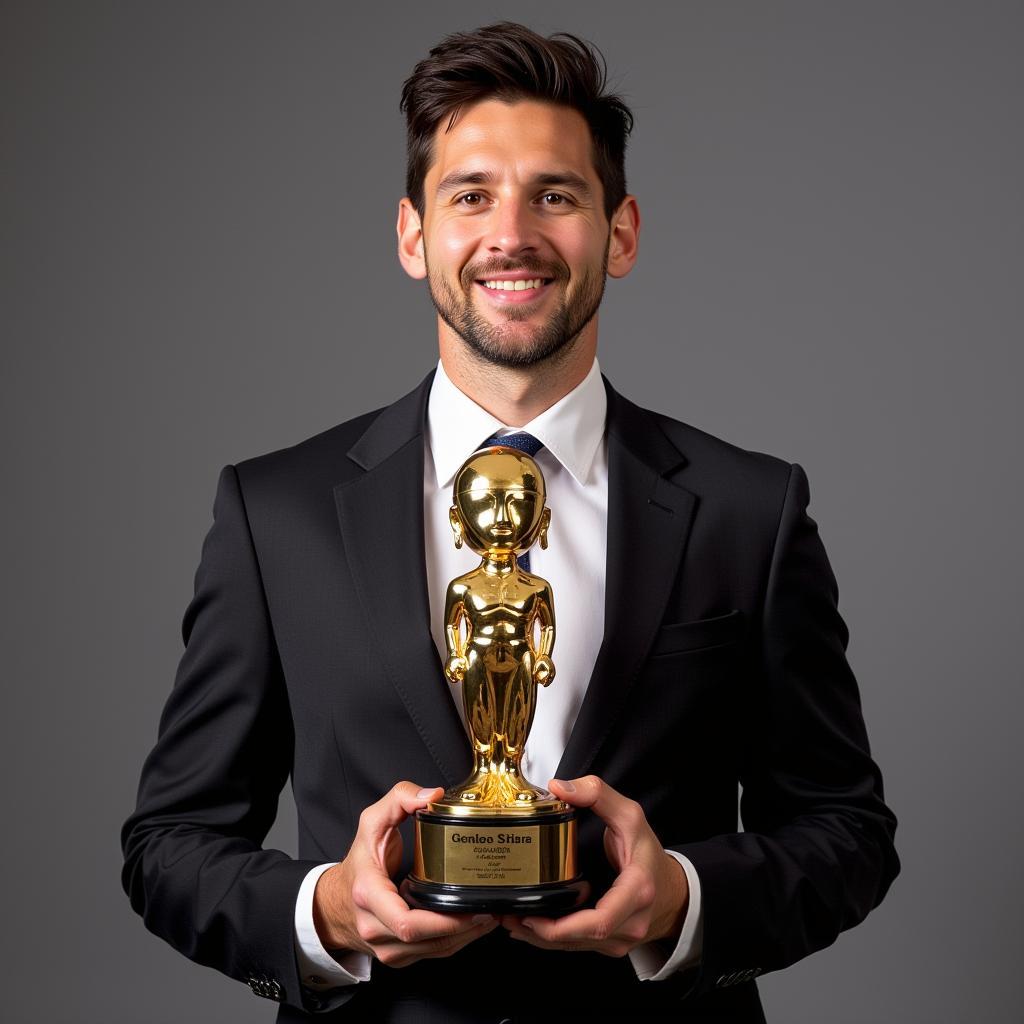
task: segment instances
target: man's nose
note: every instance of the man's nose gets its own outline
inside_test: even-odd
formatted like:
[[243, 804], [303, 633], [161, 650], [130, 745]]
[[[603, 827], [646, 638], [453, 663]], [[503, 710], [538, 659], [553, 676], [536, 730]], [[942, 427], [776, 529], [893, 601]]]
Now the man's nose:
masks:
[[528, 201], [516, 199], [502, 198], [493, 214], [487, 241], [489, 252], [510, 256], [537, 249], [537, 225], [533, 210]]

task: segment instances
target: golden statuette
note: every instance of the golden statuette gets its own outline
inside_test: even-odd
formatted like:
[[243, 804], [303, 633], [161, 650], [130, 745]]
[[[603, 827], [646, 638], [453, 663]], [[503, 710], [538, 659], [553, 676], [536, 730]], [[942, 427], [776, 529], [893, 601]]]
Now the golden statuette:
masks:
[[456, 473], [449, 516], [456, 546], [466, 545], [481, 557], [480, 566], [450, 582], [445, 600], [446, 676], [452, 684], [461, 683], [466, 722], [473, 748], [474, 766], [470, 776], [416, 814], [414, 864], [405, 893], [416, 907], [459, 912], [538, 913], [550, 916], [574, 909], [582, 899], [584, 884], [576, 873], [576, 819], [572, 807], [523, 777], [521, 764], [536, 706], [538, 689], [554, 680], [555, 614], [550, 584], [520, 566], [517, 558], [537, 541], [546, 549], [550, 518], [543, 475], [533, 458], [518, 449], [497, 445], [476, 451]]

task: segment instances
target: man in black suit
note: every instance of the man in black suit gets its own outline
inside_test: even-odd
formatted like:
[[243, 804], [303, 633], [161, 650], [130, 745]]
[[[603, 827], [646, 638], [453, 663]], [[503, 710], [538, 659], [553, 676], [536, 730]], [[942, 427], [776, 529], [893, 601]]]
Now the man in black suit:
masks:
[[[764, 1020], [753, 979], [827, 945], [879, 902], [899, 868], [878, 770], [871, 760], [830, 567], [807, 508], [809, 490], [801, 467], [735, 448], [677, 421], [637, 408], [601, 379], [596, 360], [598, 310], [607, 275], [623, 277], [635, 264], [640, 224], [637, 201], [625, 192], [624, 149], [632, 118], [619, 98], [607, 95], [595, 52], [572, 36], [546, 38], [506, 23], [444, 40], [413, 72], [402, 95], [409, 128], [408, 187], [398, 217], [399, 258], [410, 277], [427, 280], [438, 315], [440, 364], [412, 394], [291, 448], [224, 468], [184, 630], [186, 650], [141, 782], [138, 807], [124, 827], [125, 887], [148, 926], [190, 957], [249, 983], [255, 993], [282, 1002], [278, 1020], [499, 1021], [503, 1019]], [[531, 447], [550, 481], [551, 548], [534, 568], [553, 583], [559, 617], [558, 681], [541, 696], [530, 749], [556, 795], [581, 808], [580, 855], [595, 905], [558, 920], [447, 916], [408, 908], [398, 884], [410, 868], [409, 815], [468, 772], [469, 744], [441, 665], [438, 600], [457, 563], [439, 531], [456, 465], [489, 438], [514, 434], [507, 442]], [[289, 775], [298, 812], [300, 860], [261, 847]]]

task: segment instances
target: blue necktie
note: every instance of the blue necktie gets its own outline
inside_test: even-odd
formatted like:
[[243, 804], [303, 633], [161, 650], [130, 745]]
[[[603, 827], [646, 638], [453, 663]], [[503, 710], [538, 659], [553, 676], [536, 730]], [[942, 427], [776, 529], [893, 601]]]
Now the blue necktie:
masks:
[[[523, 431], [501, 436], [491, 435], [480, 447], [487, 447], [495, 445], [501, 445], [519, 450], [532, 457], [545, 445], [528, 432]], [[530, 572], [530, 561], [529, 550], [518, 556], [517, 562], [524, 571]]]

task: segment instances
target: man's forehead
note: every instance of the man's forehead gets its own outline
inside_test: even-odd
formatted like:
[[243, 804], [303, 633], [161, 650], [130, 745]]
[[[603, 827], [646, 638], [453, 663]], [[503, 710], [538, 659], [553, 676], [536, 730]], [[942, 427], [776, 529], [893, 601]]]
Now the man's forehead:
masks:
[[[442, 120], [434, 136], [431, 164], [427, 172], [428, 187], [433, 193], [443, 178], [449, 185], [456, 174], [468, 184], [483, 184], [512, 170], [516, 175], [536, 179], [560, 176], [597, 180], [590, 129], [582, 115], [571, 107], [526, 99], [509, 102], [491, 99], [481, 101], [461, 110], [449, 130], [447, 118]], [[470, 177], [474, 175], [480, 176], [475, 182]]]

